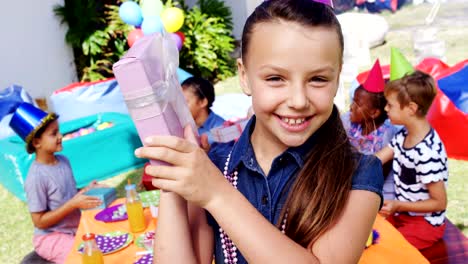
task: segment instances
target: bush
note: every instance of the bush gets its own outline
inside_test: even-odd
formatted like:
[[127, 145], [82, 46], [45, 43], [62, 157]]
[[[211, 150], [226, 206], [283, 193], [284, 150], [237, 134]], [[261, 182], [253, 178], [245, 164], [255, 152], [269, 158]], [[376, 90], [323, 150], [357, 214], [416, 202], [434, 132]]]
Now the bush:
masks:
[[210, 80], [214, 82], [225, 79], [234, 75], [235, 69], [235, 60], [229, 55], [234, 49], [234, 39], [230, 36], [232, 32], [221, 17], [209, 17], [206, 13], [202, 13], [201, 9], [197, 6], [195, 6], [186, 13], [184, 25], [182, 31], [185, 35], [185, 39], [184, 46], [180, 53], [180, 66], [193, 74]]

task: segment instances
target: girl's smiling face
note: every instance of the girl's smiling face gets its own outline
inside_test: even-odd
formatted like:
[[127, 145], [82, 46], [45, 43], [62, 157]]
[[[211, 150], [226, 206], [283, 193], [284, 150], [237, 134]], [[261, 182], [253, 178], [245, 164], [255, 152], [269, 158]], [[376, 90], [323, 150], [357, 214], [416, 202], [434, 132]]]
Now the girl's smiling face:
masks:
[[238, 61], [239, 74], [242, 86], [245, 93], [252, 96], [253, 109], [257, 118], [255, 128], [252, 137], [256, 135], [284, 150], [289, 147], [300, 146], [329, 118], [333, 108], [333, 100], [338, 87], [342, 59], [340, 52], [341, 48], [338, 36], [335, 30], [325, 27], [316, 27], [304, 26], [297, 23], [280, 20], [269, 22], [259, 23], [253, 28], [248, 49], [247, 56]]

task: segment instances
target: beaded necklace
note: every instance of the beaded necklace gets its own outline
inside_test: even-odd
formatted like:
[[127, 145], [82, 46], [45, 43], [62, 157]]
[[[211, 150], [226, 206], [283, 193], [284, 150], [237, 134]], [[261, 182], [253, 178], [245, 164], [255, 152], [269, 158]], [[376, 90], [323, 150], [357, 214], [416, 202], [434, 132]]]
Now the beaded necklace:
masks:
[[[224, 263], [229, 264], [234, 264], [238, 262], [237, 253], [237, 248], [233, 242], [221, 227], [219, 227], [220, 236], [224, 257]], [[226, 179], [231, 183], [235, 189], [237, 189], [238, 179], [238, 172], [236, 168], [233, 173], [229, 175], [227, 174], [229, 161], [230, 161], [231, 154], [230, 152], [225, 163], [223, 174]], [[284, 235], [286, 226], [287, 212], [283, 219], [280, 230]]]

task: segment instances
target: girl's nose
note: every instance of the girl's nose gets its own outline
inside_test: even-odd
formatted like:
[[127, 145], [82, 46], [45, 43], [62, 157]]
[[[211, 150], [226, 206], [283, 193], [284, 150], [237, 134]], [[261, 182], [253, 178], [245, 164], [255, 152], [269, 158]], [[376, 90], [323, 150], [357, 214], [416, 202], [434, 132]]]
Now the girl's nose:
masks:
[[309, 101], [306, 94], [306, 88], [301, 84], [297, 84], [292, 86], [289, 90], [288, 106], [292, 108], [299, 109], [303, 109], [309, 106]]

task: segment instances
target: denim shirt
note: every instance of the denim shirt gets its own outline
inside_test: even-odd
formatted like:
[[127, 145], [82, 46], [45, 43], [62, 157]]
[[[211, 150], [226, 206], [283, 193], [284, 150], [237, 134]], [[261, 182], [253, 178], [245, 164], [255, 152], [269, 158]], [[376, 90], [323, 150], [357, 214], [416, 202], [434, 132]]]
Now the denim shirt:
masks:
[[[236, 143], [232, 142], [219, 144], [213, 144], [209, 155], [211, 159], [218, 168], [223, 171], [227, 157], [231, 152], [231, 157], [228, 166], [228, 174], [232, 174], [236, 168], [238, 172], [237, 188], [264, 217], [273, 225], [277, 225], [280, 215], [298, 171], [303, 167], [305, 161], [304, 158], [311, 148], [315, 145], [316, 139], [313, 134], [302, 146], [289, 148], [273, 160], [271, 168], [266, 176], [257, 161], [250, 139], [255, 123], [255, 115], [248, 123], [244, 131]], [[373, 191], [378, 194], [382, 200], [382, 194], [383, 178], [381, 164], [377, 158], [369, 156], [362, 156], [360, 159], [359, 167], [354, 176], [353, 175], [352, 189]], [[215, 263], [224, 263], [224, 258], [221, 240], [219, 236], [219, 226], [214, 218], [208, 213], [208, 222], [213, 228], [215, 247]], [[247, 263], [241, 253], [237, 252], [238, 263]]]

